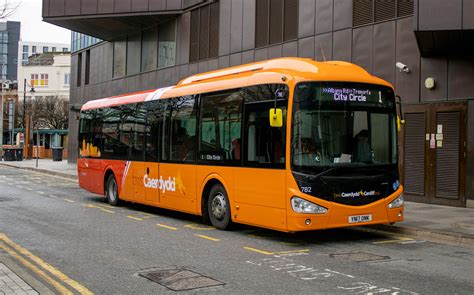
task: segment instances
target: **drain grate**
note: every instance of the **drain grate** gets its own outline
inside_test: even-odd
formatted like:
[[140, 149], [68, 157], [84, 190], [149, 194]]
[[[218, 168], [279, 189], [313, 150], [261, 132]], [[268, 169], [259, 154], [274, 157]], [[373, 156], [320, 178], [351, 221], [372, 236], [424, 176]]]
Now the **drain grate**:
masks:
[[166, 270], [159, 270], [151, 272], [144, 273], [140, 273], [139, 275], [150, 280], [159, 284], [171, 290], [176, 291], [182, 291], [224, 285], [222, 282], [186, 269], [170, 269]]
[[356, 262], [368, 262], [385, 260], [389, 260], [391, 258], [388, 256], [384, 256], [365, 252], [357, 251], [354, 252], [329, 254], [329, 256], [337, 259], [344, 260], [348, 260]]

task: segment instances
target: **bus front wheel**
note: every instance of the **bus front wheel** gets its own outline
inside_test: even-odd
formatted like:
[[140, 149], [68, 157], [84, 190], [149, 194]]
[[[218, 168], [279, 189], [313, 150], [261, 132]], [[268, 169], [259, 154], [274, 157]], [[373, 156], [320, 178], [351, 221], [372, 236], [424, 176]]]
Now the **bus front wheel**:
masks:
[[208, 212], [210, 221], [212, 225], [218, 229], [224, 230], [229, 228], [231, 221], [230, 203], [229, 202], [226, 191], [221, 184], [215, 184], [211, 189], [209, 193], [208, 204]]
[[108, 178], [106, 186], [106, 197], [109, 204], [114, 206], [118, 205], [119, 201], [118, 191], [118, 187], [117, 182], [115, 177], [112, 173]]

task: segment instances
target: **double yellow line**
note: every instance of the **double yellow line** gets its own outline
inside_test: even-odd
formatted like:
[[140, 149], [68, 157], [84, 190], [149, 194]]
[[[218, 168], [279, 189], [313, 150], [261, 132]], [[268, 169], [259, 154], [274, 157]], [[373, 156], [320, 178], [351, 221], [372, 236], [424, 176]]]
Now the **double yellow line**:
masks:
[[[73, 290], [81, 294], [93, 294], [92, 292], [78, 282], [73, 280], [57, 269], [33, 254], [28, 250], [15, 243], [4, 234], [0, 233], [0, 248], [33, 272], [57, 290], [61, 294], [74, 294]], [[72, 292], [69, 288], [73, 288]]]

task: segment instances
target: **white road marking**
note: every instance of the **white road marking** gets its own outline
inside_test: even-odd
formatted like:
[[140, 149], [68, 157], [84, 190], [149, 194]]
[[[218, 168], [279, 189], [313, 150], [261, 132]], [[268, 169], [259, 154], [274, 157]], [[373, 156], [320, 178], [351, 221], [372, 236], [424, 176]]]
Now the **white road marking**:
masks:
[[[249, 261], [245, 261], [248, 263], [260, 267], [264, 267], [283, 274], [288, 275], [297, 279], [305, 281], [323, 281], [332, 283], [335, 289], [334, 291], [339, 291], [343, 290], [349, 293], [366, 294], [386, 293], [395, 295], [408, 294], [413, 295], [418, 293], [412, 291], [404, 290], [400, 288], [392, 286], [378, 286], [373, 283], [361, 282], [356, 276], [329, 269], [319, 269], [298, 263], [298, 262], [291, 258], [292, 257], [304, 255], [308, 255], [308, 253], [292, 253], [288, 254], [274, 255], [270, 258], [261, 259], [257, 262]], [[341, 281], [348, 282], [343, 285], [339, 285]], [[344, 277], [343, 281], [340, 277]]]

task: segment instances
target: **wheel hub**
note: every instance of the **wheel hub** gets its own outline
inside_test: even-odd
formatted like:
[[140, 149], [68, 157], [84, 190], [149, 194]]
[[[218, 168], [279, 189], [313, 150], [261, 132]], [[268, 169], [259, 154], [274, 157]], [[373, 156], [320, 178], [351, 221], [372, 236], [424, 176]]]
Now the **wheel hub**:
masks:
[[118, 192], [117, 186], [115, 181], [114, 180], [109, 183], [108, 194], [109, 194], [109, 198], [113, 203], [116, 200]]
[[211, 211], [213, 215], [213, 217], [220, 221], [224, 219], [226, 212], [226, 201], [224, 195], [221, 193], [217, 193], [213, 198], [211, 204]]

